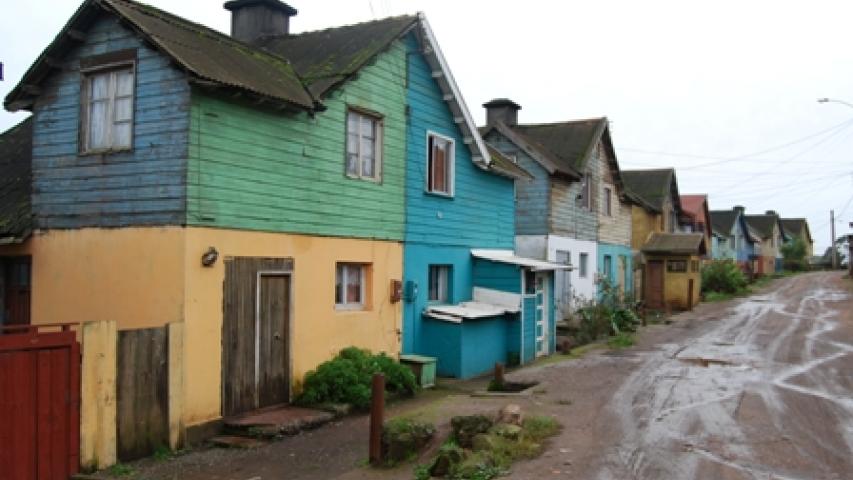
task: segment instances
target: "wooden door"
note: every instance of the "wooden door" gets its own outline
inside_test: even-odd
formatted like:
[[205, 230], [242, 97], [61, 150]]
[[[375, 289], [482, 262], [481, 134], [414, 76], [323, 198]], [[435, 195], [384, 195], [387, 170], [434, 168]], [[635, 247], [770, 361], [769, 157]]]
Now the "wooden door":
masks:
[[664, 309], [664, 262], [661, 260], [653, 260], [646, 263], [646, 297], [645, 299], [647, 307], [653, 309]]
[[75, 333], [66, 326], [58, 332], [39, 333], [37, 327], [9, 329], [4, 334], [0, 327], [0, 447], [0, 480], [38, 479], [43, 480], [66, 480], [79, 470], [79, 441], [80, 355]]
[[289, 401], [289, 385], [290, 347], [289, 343], [290, 279], [292, 260], [288, 259], [244, 257], [225, 258], [224, 311], [222, 341], [222, 415], [229, 416], [249, 411], [265, 406]]
[[260, 273], [259, 278], [259, 299], [257, 323], [258, 331], [258, 383], [259, 407], [285, 403], [289, 400], [289, 351], [288, 332], [290, 277], [285, 275]]

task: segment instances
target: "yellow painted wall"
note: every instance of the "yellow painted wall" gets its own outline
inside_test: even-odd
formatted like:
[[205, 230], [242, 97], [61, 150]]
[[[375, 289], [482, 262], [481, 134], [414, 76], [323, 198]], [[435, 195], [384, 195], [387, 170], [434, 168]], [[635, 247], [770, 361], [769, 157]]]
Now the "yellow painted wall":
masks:
[[0, 255], [13, 255], [26, 254], [32, 256], [32, 277], [31, 320], [33, 324], [60, 323], [78, 323], [98, 321], [115, 321], [119, 330], [154, 327], [183, 320], [183, 247], [183, 229], [178, 227], [164, 228], [143, 228], [56, 230], [35, 234], [22, 245], [0, 247]]
[[[394, 242], [336, 238], [205, 228], [188, 228], [186, 238], [186, 294], [184, 344], [185, 375], [184, 380], [183, 418], [186, 426], [218, 418], [220, 414], [221, 356], [223, 309], [224, 258], [229, 256], [288, 257], [294, 259], [294, 272], [292, 278], [292, 377], [298, 384], [306, 372], [332, 357], [342, 348], [353, 345], [395, 356], [400, 351], [401, 306], [390, 302], [390, 279], [402, 279], [402, 244]], [[371, 263], [370, 307], [364, 311], [337, 311], [334, 304], [335, 268], [338, 261]], [[212, 268], [203, 267], [200, 262], [202, 254], [213, 245], [220, 253], [220, 258]]]
[[632, 213], [632, 234], [631, 241], [632, 249], [639, 251], [653, 233], [662, 232], [661, 221], [661, 215], [652, 213], [641, 207], [635, 205], [631, 207]]

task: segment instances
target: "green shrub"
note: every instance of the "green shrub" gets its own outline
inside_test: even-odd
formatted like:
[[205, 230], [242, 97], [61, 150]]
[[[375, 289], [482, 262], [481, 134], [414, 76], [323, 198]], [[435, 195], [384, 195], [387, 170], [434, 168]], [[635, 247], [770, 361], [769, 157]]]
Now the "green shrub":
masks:
[[366, 350], [353, 347], [348, 347], [340, 352], [337, 357], [320, 365], [317, 369], [306, 374], [302, 393], [297, 399], [297, 403], [305, 405], [313, 405], [325, 403], [347, 403], [361, 409], [369, 407], [371, 396], [371, 385], [373, 374], [384, 373], [386, 391], [398, 395], [412, 395], [417, 389], [416, 380], [411, 370], [395, 361], [383, 353], [375, 355]]
[[747, 278], [737, 264], [731, 260], [715, 260], [705, 265], [702, 269], [702, 292], [714, 292], [735, 294], [741, 292], [747, 286]]
[[780, 250], [783, 256], [783, 269], [791, 271], [804, 271], [808, 269], [807, 249], [805, 244], [802, 239], [798, 238], [781, 246]]

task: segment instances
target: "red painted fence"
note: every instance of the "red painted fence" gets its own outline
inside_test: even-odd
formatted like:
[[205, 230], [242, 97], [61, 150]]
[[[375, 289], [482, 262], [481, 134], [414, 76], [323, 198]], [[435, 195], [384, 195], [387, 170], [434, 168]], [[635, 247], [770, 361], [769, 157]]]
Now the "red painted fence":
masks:
[[70, 325], [33, 325], [0, 327], [0, 480], [66, 480], [79, 469], [80, 382], [80, 346]]

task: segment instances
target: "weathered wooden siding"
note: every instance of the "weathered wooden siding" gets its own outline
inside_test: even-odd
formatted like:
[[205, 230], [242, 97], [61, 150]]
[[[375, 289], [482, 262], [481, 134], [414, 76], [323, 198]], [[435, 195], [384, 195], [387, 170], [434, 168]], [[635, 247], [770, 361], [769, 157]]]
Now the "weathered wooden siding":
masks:
[[[313, 117], [305, 113], [283, 113], [213, 96], [195, 89], [192, 93], [191, 134], [189, 157], [187, 224], [193, 225], [336, 236], [402, 240], [404, 220], [405, 103], [405, 48], [399, 41], [324, 102], [328, 109]], [[344, 174], [347, 105], [364, 108], [383, 115], [384, 132], [383, 137], [382, 181], [378, 183], [348, 178]]]
[[[600, 141], [598, 147], [594, 149], [594, 154], [590, 160], [594, 166], [598, 170], [598, 174], [601, 179], [600, 186], [597, 191], [599, 197], [596, 203], [598, 207], [598, 241], [606, 244], [630, 246], [632, 224], [631, 205], [621, 201], [615, 184], [614, 173], [611, 169], [607, 152]], [[605, 188], [610, 189], [611, 215], [607, 215], [606, 208], [606, 193]]]
[[534, 176], [534, 180], [528, 181], [524, 180], [516, 182], [515, 223], [515, 231], [517, 235], [544, 235], [548, 233], [549, 191], [549, 174], [543, 167], [496, 131], [492, 131], [485, 140], [497, 149], [507, 155], [516, 156], [519, 165]]
[[[595, 211], [595, 207], [591, 210], [578, 205], [577, 199], [581, 192], [582, 183], [578, 181], [570, 182], [560, 179], [552, 178], [549, 200], [551, 206], [548, 220], [552, 234], [583, 240], [597, 241], [597, 215]], [[593, 190], [599, 183], [597, 177], [597, 169], [591, 169]]]
[[[432, 70], [419, 52], [417, 41], [410, 35], [406, 40], [408, 51], [408, 103], [409, 107], [406, 176], [406, 242], [418, 242], [441, 245], [454, 245], [482, 248], [512, 248], [514, 240], [514, 211], [513, 180], [483, 170], [473, 164], [469, 148], [464, 142], [462, 133], [453, 120], [453, 116], [443, 99], [443, 94], [431, 74]], [[427, 157], [427, 137], [428, 131], [453, 139], [455, 151], [455, 192], [452, 198], [426, 193]]]
[[632, 215], [632, 224], [631, 245], [633, 250], [640, 250], [653, 233], [662, 231], [660, 214], [650, 212], [642, 207], [634, 205], [631, 209]]
[[[38, 228], [114, 227], [118, 226], [180, 224], [184, 221], [186, 191], [185, 182], [187, 147], [189, 87], [182, 73], [171, 66], [167, 58], [147, 46], [113, 17], [105, 15], [90, 28], [83, 43], [63, 58], [63, 67], [45, 81], [43, 91], [34, 108], [33, 161], [33, 208]], [[81, 58], [126, 49], [137, 49], [137, 54], [132, 151], [105, 155], [79, 155], [78, 139], [79, 133], [81, 78], [79, 67]]]

